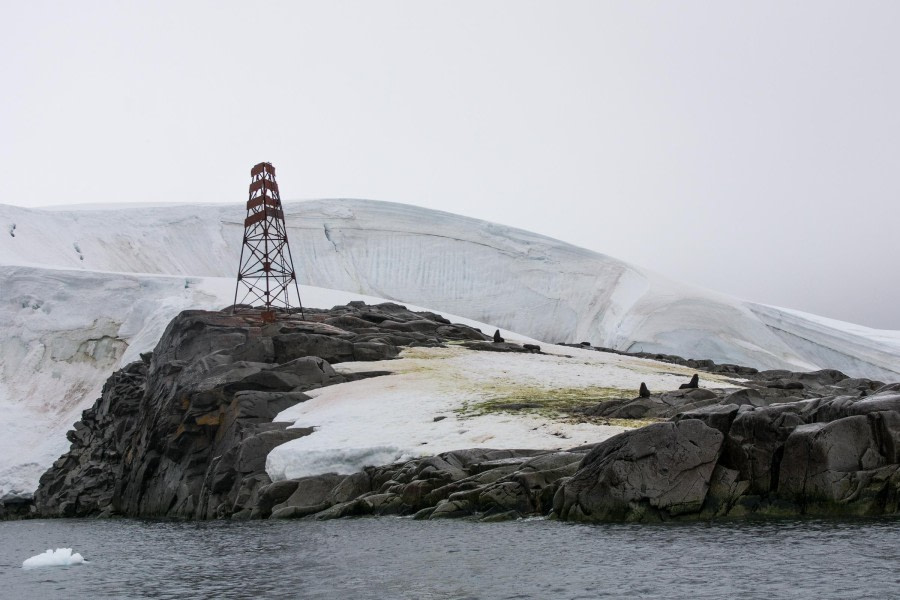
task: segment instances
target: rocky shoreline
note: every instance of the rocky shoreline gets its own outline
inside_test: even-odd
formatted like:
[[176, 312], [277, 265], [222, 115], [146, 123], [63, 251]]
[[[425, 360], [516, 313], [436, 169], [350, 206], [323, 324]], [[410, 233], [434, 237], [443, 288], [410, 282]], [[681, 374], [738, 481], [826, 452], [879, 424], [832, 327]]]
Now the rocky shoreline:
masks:
[[539, 348], [494, 341], [480, 331], [391, 303], [374, 306], [355, 303], [329, 310], [307, 310], [306, 320], [282, 313], [274, 324], [262, 325], [255, 313], [185, 311], [172, 321], [153, 353], [115, 373], [104, 386], [102, 396], [68, 435], [73, 447], [43, 475], [32, 504], [0, 505], [0, 517], [42, 517], [129, 516], [197, 519], [304, 518], [326, 519], [362, 515], [412, 515], [420, 519], [467, 517], [490, 521], [539, 515], [570, 521], [654, 521], [771, 515], [900, 515], [900, 385], [851, 378], [832, 370], [809, 373], [767, 371], [661, 355], [638, 355], [741, 378], [742, 390], [716, 391], [699, 388], [658, 391], [574, 409], [573, 418], [650, 419], [660, 421], [595, 444], [562, 451], [468, 449], [360, 471], [350, 475], [328, 474], [274, 482], [265, 474], [265, 459], [271, 448], [311, 432], [271, 421], [283, 409], [310, 398], [303, 392], [353, 379], [383, 375], [385, 371], [340, 375], [330, 366], [337, 362], [394, 359], [403, 347], [461, 341], [474, 350], [540, 352]]
[[448, 453], [391, 466], [367, 469], [351, 476], [326, 475], [278, 482], [262, 488], [259, 505], [251, 517], [328, 519], [362, 515], [412, 515], [419, 519], [469, 517], [490, 521], [539, 516], [579, 522], [633, 521], [642, 522], [752, 516], [867, 516], [900, 514], [900, 383], [868, 396], [820, 398], [759, 408], [749, 405], [721, 404], [685, 412], [671, 420], [628, 431], [596, 445], [557, 452], [476, 449]]

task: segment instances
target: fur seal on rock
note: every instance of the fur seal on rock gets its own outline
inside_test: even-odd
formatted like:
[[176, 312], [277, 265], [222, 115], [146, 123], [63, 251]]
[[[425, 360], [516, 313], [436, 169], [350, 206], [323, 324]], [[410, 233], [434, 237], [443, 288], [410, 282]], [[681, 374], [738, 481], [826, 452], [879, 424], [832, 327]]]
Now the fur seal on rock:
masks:
[[699, 387], [699, 374], [694, 374], [689, 383], [680, 385], [678, 389], [695, 389]]

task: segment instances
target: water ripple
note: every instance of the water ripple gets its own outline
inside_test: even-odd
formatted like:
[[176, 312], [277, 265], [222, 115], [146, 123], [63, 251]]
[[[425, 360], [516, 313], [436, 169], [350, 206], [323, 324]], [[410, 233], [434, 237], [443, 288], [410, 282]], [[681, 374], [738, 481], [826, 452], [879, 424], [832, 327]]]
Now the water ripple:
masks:
[[[807, 598], [900, 597], [900, 548], [897, 543], [900, 525], [897, 519], [848, 521], [774, 521], [673, 525], [574, 525], [538, 520], [493, 524], [384, 518], [317, 522], [173, 522], [130, 520], [25, 521], [0, 523], [0, 598], [254, 598], [479, 600], [631, 598]], [[23, 559], [55, 547], [70, 547], [83, 554], [90, 564], [76, 567], [21, 570]]]

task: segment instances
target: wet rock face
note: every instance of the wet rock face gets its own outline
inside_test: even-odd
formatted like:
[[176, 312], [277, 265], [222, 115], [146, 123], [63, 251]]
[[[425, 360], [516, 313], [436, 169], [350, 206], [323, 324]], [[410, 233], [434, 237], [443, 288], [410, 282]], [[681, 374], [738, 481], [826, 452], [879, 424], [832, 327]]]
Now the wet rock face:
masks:
[[[448, 340], [490, 339], [473, 328], [453, 324], [433, 313], [415, 313], [393, 303], [371, 306], [355, 303], [326, 310], [307, 309], [305, 321], [295, 315], [281, 314], [275, 323], [263, 324], [257, 313], [185, 311], [172, 320], [153, 353], [115, 373], [107, 382], [101, 396], [67, 435], [73, 447], [42, 476], [34, 501], [39, 516], [129, 515], [193, 518], [249, 517], [260, 502], [259, 489], [271, 483], [264, 470], [265, 458], [274, 447], [312, 431], [271, 422], [281, 410], [310, 398], [303, 392], [349, 380], [333, 371], [332, 363], [353, 360], [381, 360], [395, 358], [404, 345], [439, 345]], [[386, 373], [353, 374], [353, 379]]]

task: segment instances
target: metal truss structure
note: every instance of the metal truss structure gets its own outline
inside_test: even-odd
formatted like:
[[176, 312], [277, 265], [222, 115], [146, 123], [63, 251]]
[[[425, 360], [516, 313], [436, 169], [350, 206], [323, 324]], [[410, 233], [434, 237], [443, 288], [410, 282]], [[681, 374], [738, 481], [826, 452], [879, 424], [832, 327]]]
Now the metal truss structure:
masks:
[[[303, 318], [303, 310], [289, 246], [278, 186], [275, 179], [275, 169], [271, 163], [262, 162], [252, 168], [242, 249], [236, 287], [234, 304], [263, 305], [262, 319], [266, 322], [275, 321], [275, 307], [289, 311], [294, 307], [290, 289], [296, 294], [296, 304]], [[244, 292], [239, 303], [239, 293]]]

